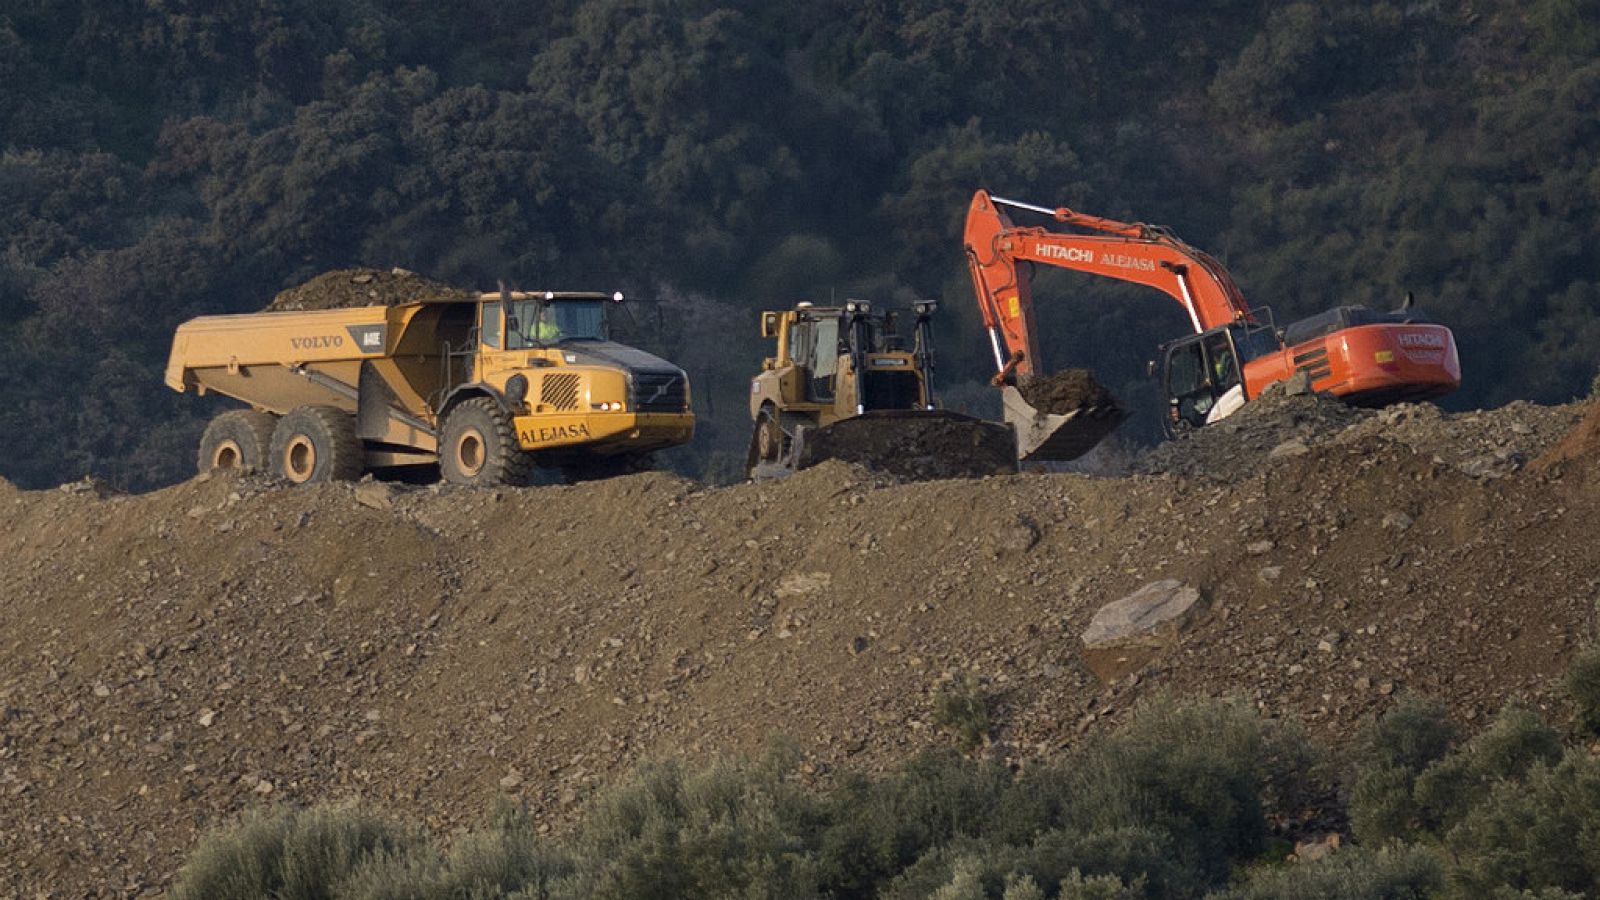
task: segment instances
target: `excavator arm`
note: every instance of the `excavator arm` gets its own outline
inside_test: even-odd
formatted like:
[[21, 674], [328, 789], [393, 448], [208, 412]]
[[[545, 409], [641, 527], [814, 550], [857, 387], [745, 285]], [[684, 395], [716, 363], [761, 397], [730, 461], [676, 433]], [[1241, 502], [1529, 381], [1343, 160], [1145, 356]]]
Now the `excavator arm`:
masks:
[[[1225, 324], [1255, 321], [1245, 300], [1229, 274], [1216, 260], [1160, 228], [1082, 214], [1066, 208], [1051, 209], [999, 198], [981, 190], [973, 196], [965, 225], [965, 247], [976, 295], [1001, 376], [1014, 371], [1024, 377], [1034, 376], [1040, 348], [1034, 325], [1030, 262], [1151, 286], [1169, 295], [1184, 308], [1196, 333]], [[1004, 210], [1008, 207], [1049, 215], [1062, 224], [1093, 233], [1083, 233], [1015, 226]]]
[[[1328, 392], [1352, 404], [1374, 406], [1439, 397], [1459, 387], [1460, 371], [1452, 332], [1403, 309], [1386, 313], [1348, 305], [1291, 324], [1282, 331], [1259, 323], [1229, 274], [1215, 259], [1183, 242], [1165, 229], [1006, 200], [980, 190], [973, 197], [965, 224], [965, 248], [977, 298], [994, 353], [1007, 421], [1018, 429], [1023, 458], [1064, 458], [1042, 454], [1075, 451], [1093, 437], [1083, 424], [1045, 415], [1021, 395], [1042, 376], [1030, 285], [1033, 264], [1042, 264], [1150, 286], [1168, 295], [1185, 309], [1195, 335], [1167, 343], [1170, 417], [1200, 424], [1220, 418], [1273, 383], [1301, 372], [1314, 390]], [[1018, 209], [1050, 217], [1072, 230], [1016, 226], [1005, 210]], [[1174, 372], [1207, 373], [1196, 385], [1172, 378]], [[1180, 352], [1196, 362], [1180, 371], [1171, 362]], [[1183, 414], [1192, 400], [1194, 416]]]

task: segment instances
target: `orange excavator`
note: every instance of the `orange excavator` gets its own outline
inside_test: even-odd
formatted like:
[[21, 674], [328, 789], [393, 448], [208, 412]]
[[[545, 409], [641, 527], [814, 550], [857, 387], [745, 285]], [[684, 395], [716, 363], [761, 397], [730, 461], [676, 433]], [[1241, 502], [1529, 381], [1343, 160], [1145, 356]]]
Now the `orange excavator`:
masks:
[[[1399, 309], [1383, 313], [1364, 306], [1341, 306], [1277, 329], [1268, 316], [1259, 320], [1221, 263], [1160, 227], [1086, 215], [1064, 207], [1050, 208], [995, 197], [980, 189], [971, 201], [965, 227], [965, 248], [977, 297], [999, 372], [994, 382], [1008, 391], [1005, 399], [1006, 419], [1018, 427], [1019, 438], [1049, 418], [1021, 402], [1014, 386], [1039, 377], [1040, 341], [1035, 325], [1031, 290], [1032, 264], [1043, 264], [1150, 286], [1167, 294], [1184, 308], [1195, 332], [1163, 345], [1163, 375], [1169, 432], [1214, 423], [1260, 395], [1267, 386], [1303, 372], [1311, 390], [1330, 393], [1353, 405], [1373, 406], [1438, 397], [1458, 388], [1461, 370], [1451, 330], [1429, 322], [1407, 302]], [[1007, 209], [1041, 214], [1078, 231], [1014, 225]], [[1022, 441], [1024, 459], [1028, 443], [1055, 443], [1077, 448], [1084, 442], [1058, 434]], [[1067, 420], [1059, 424], [1062, 433], [1095, 426]]]

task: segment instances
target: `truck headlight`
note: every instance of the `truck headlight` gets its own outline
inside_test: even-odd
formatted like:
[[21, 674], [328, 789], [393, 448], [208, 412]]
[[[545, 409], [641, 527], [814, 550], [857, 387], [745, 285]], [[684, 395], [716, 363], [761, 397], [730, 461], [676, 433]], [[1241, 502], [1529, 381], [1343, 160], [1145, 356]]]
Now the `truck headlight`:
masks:
[[508, 403], [513, 407], [520, 406], [527, 397], [529, 386], [529, 380], [525, 375], [515, 374], [508, 379], [505, 385], [504, 395]]

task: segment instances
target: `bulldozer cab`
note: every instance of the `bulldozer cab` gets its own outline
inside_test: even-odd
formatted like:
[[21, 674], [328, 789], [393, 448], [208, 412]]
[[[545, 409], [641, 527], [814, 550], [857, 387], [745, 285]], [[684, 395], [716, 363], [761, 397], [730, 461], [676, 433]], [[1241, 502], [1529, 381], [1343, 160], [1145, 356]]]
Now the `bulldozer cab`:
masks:
[[764, 360], [761, 371], [751, 381], [750, 408], [753, 424], [746, 471], [754, 478], [779, 477], [828, 459], [840, 459], [917, 478], [983, 475], [1016, 470], [1016, 439], [1010, 427], [936, 409], [932, 393], [933, 354], [930, 319], [935, 303], [915, 303], [915, 329], [909, 342], [896, 328], [901, 311], [876, 310], [868, 301], [847, 300], [843, 305], [822, 307], [803, 302], [791, 310], [763, 312], [760, 333], [777, 341], [777, 354]]
[[761, 321], [762, 335], [777, 340], [777, 352], [762, 363], [762, 374], [752, 381], [751, 409], [754, 416], [765, 406], [790, 417], [804, 415], [824, 424], [872, 410], [910, 410], [931, 408], [932, 351], [929, 318], [934, 304], [918, 303], [914, 347], [906, 350], [906, 341], [896, 330], [897, 313], [874, 310], [869, 302], [852, 300], [838, 306], [820, 307], [804, 302], [789, 310], [764, 312]]
[[793, 318], [788, 326], [787, 345], [792, 363], [801, 370], [801, 379], [805, 389], [806, 401], [830, 404], [835, 398], [840, 356], [840, 318], [836, 315], [817, 316], [802, 312]]
[[844, 307], [804, 311], [797, 318], [793, 333], [794, 346], [806, 348], [806, 363], [797, 355], [798, 364], [809, 365], [809, 400], [836, 403], [842, 416], [872, 411], [924, 409], [932, 405], [928, 389], [931, 350], [927, 309], [919, 313], [916, 349], [908, 352], [896, 330], [896, 312], [875, 310], [868, 302], [849, 301]]

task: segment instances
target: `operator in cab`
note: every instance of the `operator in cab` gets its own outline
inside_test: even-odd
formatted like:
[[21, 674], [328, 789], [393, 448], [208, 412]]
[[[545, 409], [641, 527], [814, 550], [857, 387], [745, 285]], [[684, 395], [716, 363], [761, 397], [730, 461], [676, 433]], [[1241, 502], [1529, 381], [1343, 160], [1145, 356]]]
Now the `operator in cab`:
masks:
[[541, 306], [535, 323], [533, 337], [535, 341], [541, 344], [555, 343], [563, 337], [562, 330], [556, 321], [554, 307], [547, 304]]

